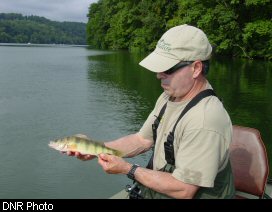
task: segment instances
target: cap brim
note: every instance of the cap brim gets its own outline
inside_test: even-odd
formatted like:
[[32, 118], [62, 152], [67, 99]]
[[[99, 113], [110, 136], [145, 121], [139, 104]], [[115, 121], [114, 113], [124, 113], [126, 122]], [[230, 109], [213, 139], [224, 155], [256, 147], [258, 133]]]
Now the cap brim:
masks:
[[160, 55], [155, 52], [153, 52], [150, 54], [138, 64], [145, 68], [153, 72], [154, 72], [158, 73], [163, 72], [169, 69], [181, 61], [174, 59], [163, 56]]

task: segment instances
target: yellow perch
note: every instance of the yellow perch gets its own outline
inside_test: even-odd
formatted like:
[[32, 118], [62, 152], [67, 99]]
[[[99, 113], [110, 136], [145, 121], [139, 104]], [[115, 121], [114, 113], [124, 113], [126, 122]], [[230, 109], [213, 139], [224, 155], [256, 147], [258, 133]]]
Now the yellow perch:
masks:
[[120, 152], [120, 151], [106, 147], [101, 143], [92, 140], [88, 138], [84, 138], [75, 136], [68, 136], [70, 137], [66, 137], [52, 141], [50, 141], [49, 145], [50, 147], [59, 151], [65, 152], [69, 151], [74, 152], [78, 152], [83, 155], [88, 155], [86, 154], [93, 155], [99, 155], [100, 153], [104, 153], [114, 155], [121, 157], [124, 155]]

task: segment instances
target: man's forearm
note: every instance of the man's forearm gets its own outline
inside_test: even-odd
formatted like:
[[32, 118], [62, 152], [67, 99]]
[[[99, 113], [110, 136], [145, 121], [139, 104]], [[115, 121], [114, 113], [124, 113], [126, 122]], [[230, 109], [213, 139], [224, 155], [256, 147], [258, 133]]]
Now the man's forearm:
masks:
[[160, 193], [162, 193], [174, 198], [183, 199], [189, 199], [193, 198], [199, 187], [197, 186], [184, 183], [174, 178], [171, 173], [156, 171], [140, 167], [136, 169], [135, 175], [135, 179], [139, 182], [147, 187], [151, 188], [151, 189]]
[[153, 144], [152, 141], [145, 139], [138, 134], [133, 134], [126, 136], [113, 141], [105, 142], [105, 146], [115, 149], [116, 149], [124, 153], [125, 155], [125, 157], [132, 157], [144, 152], [148, 150], [152, 147]]

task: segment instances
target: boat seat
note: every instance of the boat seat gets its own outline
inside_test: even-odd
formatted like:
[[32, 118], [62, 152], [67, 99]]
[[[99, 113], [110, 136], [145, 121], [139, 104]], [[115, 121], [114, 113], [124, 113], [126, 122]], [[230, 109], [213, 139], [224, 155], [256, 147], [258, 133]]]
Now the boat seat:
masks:
[[[232, 142], [230, 146], [230, 159], [233, 172], [236, 191], [240, 194], [235, 197], [239, 199], [248, 197], [247, 194], [255, 196], [259, 198], [263, 198], [264, 196], [266, 183], [268, 178], [269, 168], [267, 154], [266, 149], [262, 140], [260, 133], [257, 129], [233, 125], [233, 138]], [[246, 195], [240, 195], [244, 193]]]

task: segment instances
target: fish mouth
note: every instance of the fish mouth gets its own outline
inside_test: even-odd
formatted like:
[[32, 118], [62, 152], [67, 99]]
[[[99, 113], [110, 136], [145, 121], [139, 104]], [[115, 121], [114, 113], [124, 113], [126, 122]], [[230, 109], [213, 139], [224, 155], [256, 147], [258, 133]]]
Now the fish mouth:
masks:
[[48, 145], [50, 147], [54, 147], [55, 146], [53, 141], [50, 141]]
[[48, 145], [50, 147], [56, 150], [64, 152], [69, 151], [67, 147], [67, 144], [59, 143], [54, 141], [50, 141]]
[[54, 141], [50, 141], [48, 145], [50, 147], [57, 150], [61, 150], [60, 146], [55, 142]]

